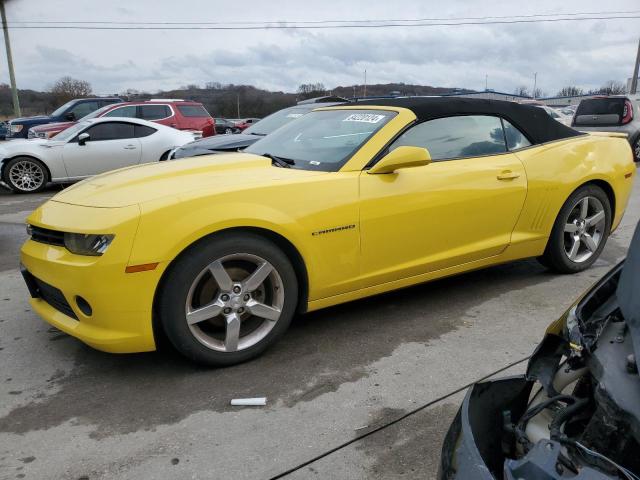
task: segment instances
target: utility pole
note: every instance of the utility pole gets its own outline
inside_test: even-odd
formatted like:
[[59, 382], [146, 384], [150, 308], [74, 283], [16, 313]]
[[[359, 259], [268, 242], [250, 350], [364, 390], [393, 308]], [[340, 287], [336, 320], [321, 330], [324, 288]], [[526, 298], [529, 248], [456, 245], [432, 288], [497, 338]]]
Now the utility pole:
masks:
[[366, 97], [367, 93], [366, 94], [367, 84], [367, 72], [365, 68], [364, 73], [364, 88], [363, 97]]
[[488, 91], [488, 74], [485, 74], [485, 91]]
[[0, 0], [0, 14], [3, 28], [7, 59], [10, 81], [12, 92], [12, 97], [14, 110], [14, 114], [17, 118], [21, 116], [21, 112], [15, 78], [12, 56], [5, 10], [4, 4], [4, 0]]
[[638, 77], [640, 73], [639, 71], [640, 63], [640, 41], [639, 39], [637, 55], [635, 63], [634, 70], [631, 82], [630, 90], [629, 94], [635, 94], [637, 93], [637, 89]]
[[237, 118], [240, 119], [240, 105], [239, 94], [237, 94]]
[[537, 79], [537, 72], [534, 72], [534, 84], [532, 94], [533, 99], [537, 98], [536, 97]]

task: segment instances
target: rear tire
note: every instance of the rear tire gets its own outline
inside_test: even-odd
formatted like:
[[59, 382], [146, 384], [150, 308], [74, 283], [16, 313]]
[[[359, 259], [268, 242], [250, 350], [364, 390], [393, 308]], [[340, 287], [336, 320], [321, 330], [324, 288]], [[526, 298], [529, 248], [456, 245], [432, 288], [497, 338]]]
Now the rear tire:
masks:
[[49, 180], [49, 173], [45, 165], [40, 161], [34, 158], [28, 157], [17, 157], [7, 162], [3, 169], [3, 180], [14, 192], [21, 193], [34, 193], [42, 191], [46, 186]]
[[175, 348], [193, 361], [210, 366], [227, 366], [243, 362], [257, 356], [270, 346], [277, 342], [287, 329], [295, 313], [298, 299], [298, 283], [293, 267], [284, 253], [272, 242], [252, 233], [216, 235], [195, 245], [180, 256], [167, 273], [157, 296], [157, 311], [160, 325]]
[[636, 140], [632, 147], [634, 155], [634, 159], [636, 163], [640, 162], [640, 135]]
[[573, 192], [561, 209], [555, 222], [544, 253], [538, 260], [545, 266], [559, 273], [576, 273], [587, 269], [597, 260], [603, 249], [610, 233], [612, 212], [609, 198], [601, 188], [595, 185], [585, 185]]

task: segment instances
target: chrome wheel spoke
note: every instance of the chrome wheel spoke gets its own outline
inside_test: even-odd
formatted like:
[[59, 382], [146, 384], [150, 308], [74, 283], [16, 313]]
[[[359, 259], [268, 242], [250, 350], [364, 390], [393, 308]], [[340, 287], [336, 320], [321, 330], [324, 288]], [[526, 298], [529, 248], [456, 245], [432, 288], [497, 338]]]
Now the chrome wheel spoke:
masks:
[[580, 206], [580, 213], [579, 215], [580, 219], [584, 220], [587, 218], [589, 205], [589, 197], [586, 197], [581, 201]]
[[578, 226], [574, 223], [567, 223], [565, 226], [564, 231], [567, 233], [574, 233], [578, 231]]
[[280, 317], [281, 311], [278, 309], [253, 300], [252, 300], [247, 303], [247, 310], [253, 315], [270, 320], [275, 321]]
[[570, 249], [567, 253], [569, 259], [574, 260], [578, 257], [577, 256], [580, 246], [580, 237], [574, 236], [573, 238], [573, 242]]
[[217, 283], [220, 289], [224, 291], [231, 291], [233, 286], [233, 282], [220, 260], [218, 260], [209, 265], [208, 269], [213, 277]]
[[230, 352], [238, 350], [238, 345], [240, 337], [240, 330], [241, 322], [240, 318], [237, 314], [233, 313], [226, 317], [226, 331], [224, 343], [225, 351]]
[[604, 210], [601, 210], [596, 213], [590, 217], [589, 217], [585, 219], [586, 225], [588, 227], [592, 227], [597, 225], [605, 220], [605, 215]]
[[223, 305], [217, 301], [204, 306], [191, 311], [187, 312], [187, 322], [190, 326], [200, 322], [211, 319], [219, 315], [222, 311]]
[[590, 252], [595, 252], [597, 249], [598, 245], [592, 236], [587, 233], [584, 233], [581, 238], [582, 242], [586, 245]]
[[246, 279], [243, 282], [243, 286], [245, 291], [251, 292], [257, 289], [266, 279], [270, 275], [273, 270], [273, 268], [271, 264], [267, 262], [264, 262]]

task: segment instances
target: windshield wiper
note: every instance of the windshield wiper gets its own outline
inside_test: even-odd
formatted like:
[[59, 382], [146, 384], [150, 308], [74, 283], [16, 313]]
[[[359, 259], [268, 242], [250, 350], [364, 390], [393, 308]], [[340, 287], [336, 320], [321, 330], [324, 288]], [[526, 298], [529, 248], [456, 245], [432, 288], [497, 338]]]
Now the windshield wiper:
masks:
[[268, 153], [265, 153], [261, 155], [272, 160], [272, 163], [274, 163], [280, 167], [285, 168], [289, 168], [293, 165], [295, 165], [295, 161], [291, 159], [276, 156]]
[[268, 135], [266, 133], [250, 132], [249, 131], [248, 135], [263, 136], [264, 136]]

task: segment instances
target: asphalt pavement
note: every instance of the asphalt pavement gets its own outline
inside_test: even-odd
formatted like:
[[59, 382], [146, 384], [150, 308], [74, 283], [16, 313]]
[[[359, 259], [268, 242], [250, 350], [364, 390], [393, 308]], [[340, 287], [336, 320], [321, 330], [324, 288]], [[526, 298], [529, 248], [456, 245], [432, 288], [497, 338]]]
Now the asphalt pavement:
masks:
[[[388, 422], [421, 405], [431, 404], [418, 414], [360, 440], [283, 478], [392, 479], [434, 478], [442, 440], [462, 397], [459, 388], [530, 354], [549, 323], [557, 318], [578, 296], [624, 256], [640, 214], [640, 194], [637, 184], [621, 227], [612, 235], [600, 259], [587, 271], [571, 276], [551, 274], [533, 260], [519, 261], [358, 301], [297, 317], [283, 340], [257, 360], [221, 370], [196, 367], [170, 351], [132, 355], [111, 355], [98, 352], [48, 326], [30, 310], [27, 291], [18, 271], [18, 249], [26, 237], [23, 220], [33, 208], [55, 193], [55, 189], [39, 194], [18, 196], [0, 189], [0, 479], [143, 479], [178, 478], [207, 479], [268, 479]], [[230, 407], [231, 398], [267, 396], [266, 407]], [[524, 364], [520, 364], [506, 373], [522, 372]]]

